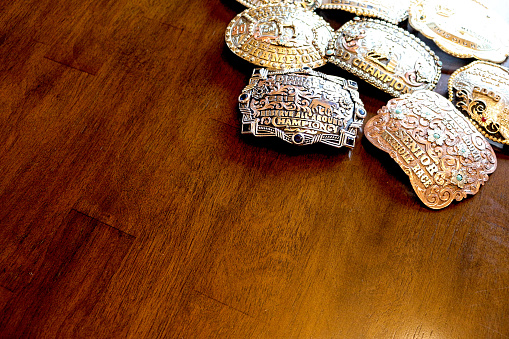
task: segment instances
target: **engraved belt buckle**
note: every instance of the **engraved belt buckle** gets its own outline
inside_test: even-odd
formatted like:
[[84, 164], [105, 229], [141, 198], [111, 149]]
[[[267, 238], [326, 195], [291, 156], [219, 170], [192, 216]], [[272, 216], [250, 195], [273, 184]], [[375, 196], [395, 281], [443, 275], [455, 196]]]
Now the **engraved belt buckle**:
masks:
[[484, 136], [495, 142], [502, 144], [509, 145], [509, 69], [492, 63], [481, 61], [475, 61], [470, 64], [455, 71], [451, 76], [449, 80], [449, 99], [454, 102], [459, 109], [468, 115], [472, 122]]
[[242, 4], [247, 7], [252, 8], [260, 6], [267, 5], [290, 4], [303, 7], [305, 9], [309, 10], [313, 10], [320, 6], [322, 0], [237, 0]]
[[504, 61], [509, 53], [509, 40], [507, 36], [509, 26], [504, 19], [477, 0], [451, 0], [447, 1], [439, 0], [412, 0], [409, 11], [409, 24], [428, 38], [432, 39], [443, 51], [454, 56], [462, 58], [475, 58], [499, 63]]
[[395, 0], [391, 1], [381, 0], [359, 0], [355, 1], [349, 0], [323, 0], [319, 8], [330, 9], [338, 9], [354, 13], [360, 16], [375, 17], [383, 19], [392, 23], [396, 24], [404, 20], [408, 17], [408, 9], [410, 4], [410, 0]]
[[358, 94], [356, 82], [338, 77], [331, 76], [306, 68], [296, 70], [272, 71], [262, 68], [255, 69], [248, 85], [239, 97], [239, 108], [242, 114], [242, 134], [250, 133], [256, 136], [276, 136], [290, 143], [297, 145], [306, 145], [316, 143], [322, 143], [336, 147], [346, 146], [351, 148], [355, 147], [355, 141], [358, 129], [362, 127], [366, 112]]
[[377, 115], [368, 121], [364, 130], [366, 137], [377, 147], [390, 154], [409, 177], [413, 188], [423, 203], [433, 209], [440, 209], [448, 206], [454, 199], [460, 201], [469, 194], [476, 194], [481, 184], [488, 180], [488, 175], [494, 172], [497, 166], [497, 159], [489, 143], [447, 99], [434, 92], [423, 90], [390, 101], [378, 111]]
[[228, 46], [235, 54], [256, 65], [273, 70], [282, 69], [293, 69], [305, 67], [315, 68], [326, 64], [325, 53], [327, 45], [333, 34], [331, 26], [322, 18], [312, 11], [293, 5], [266, 5], [245, 10], [231, 21], [226, 30], [225, 39]]
[[423, 89], [434, 90], [441, 73], [441, 63], [433, 51], [421, 41], [406, 31], [394, 25], [378, 20], [363, 18], [356, 18], [342, 26], [336, 33], [334, 37], [330, 42], [326, 54], [329, 61], [354, 74], [395, 97]]

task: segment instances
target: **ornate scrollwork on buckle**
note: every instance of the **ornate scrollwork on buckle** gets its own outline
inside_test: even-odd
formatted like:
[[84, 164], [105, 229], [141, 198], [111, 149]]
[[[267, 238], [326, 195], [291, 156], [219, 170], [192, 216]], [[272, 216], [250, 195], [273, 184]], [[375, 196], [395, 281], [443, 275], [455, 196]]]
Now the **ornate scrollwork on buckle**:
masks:
[[478, 192], [480, 186], [488, 180], [488, 175], [494, 172], [497, 166], [497, 160], [494, 152], [487, 140], [475, 128], [447, 99], [434, 92], [423, 90], [391, 100], [379, 110], [377, 115], [368, 121], [364, 129], [364, 134], [375, 146], [390, 154], [409, 177], [413, 188], [423, 203], [434, 210], [446, 207], [454, 200], [459, 201]]
[[396, 97], [422, 89], [434, 90], [441, 73], [441, 63], [438, 58], [424, 43], [400, 28], [379, 20], [354, 18], [341, 27], [330, 42], [326, 54], [330, 61], [363, 79], [382, 90]]
[[290, 4], [298, 6], [308, 10], [313, 10], [321, 5], [321, 0], [236, 0], [245, 6], [251, 8], [257, 7], [265, 5], [271, 5]]
[[509, 40], [507, 36], [509, 25], [498, 15], [476, 0], [450, 0], [446, 2], [439, 0], [413, 0], [410, 5], [409, 18], [410, 25], [427, 37], [431, 39], [445, 52], [460, 58], [473, 58], [500, 63], [504, 61], [509, 54]]
[[225, 37], [228, 47], [236, 54], [252, 63], [272, 70], [308, 67], [314, 68], [326, 64], [325, 51], [328, 42], [332, 37], [332, 28], [325, 20], [313, 12], [294, 5], [267, 5], [245, 10], [234, 18], [227, 27]]
[[338, 9], [354, 13], [360, 16], [375, 17], [383, 19], [394, 24], [397, 24], [408, 17], [408, 11], [410, 0], [395, 0], [391, 1], [377, 0], [359, 0], [355, 1], [351, 0], [323, 0], [319, 8], [330, 9]]
[[498, 143], [509, 145], [509, 69], [492, 63], [481, 61], [475, 61], [468, 65], [459, 69], [452, 74], [449, 80], [449, 98], [462, 112], [466, 113], [473, 123], [484, 136]]
[[346, 146], [351, 148], [355, 146], [357, 131], [362, 125], [366, 112], [357, 92], [357, 84], [353, 81], [327, 75], [314, 71], [308, 68], [298, 70], [276, 71], [269, 71], [265, 69], [255, 69], [249, 83], [239, 97], [239, 108], [242, 114], [242, 133], [248, 133], [258, 136], [276, 136], [290, 143], [298, 145], [306, 145], [316, 143], [322, 143], [337, 147]]

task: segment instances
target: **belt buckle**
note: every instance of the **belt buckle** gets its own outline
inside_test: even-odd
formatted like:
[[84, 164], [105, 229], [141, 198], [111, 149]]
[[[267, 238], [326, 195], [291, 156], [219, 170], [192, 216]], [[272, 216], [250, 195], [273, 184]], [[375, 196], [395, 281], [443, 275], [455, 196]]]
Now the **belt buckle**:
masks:
[[355, 18], [342, 26], [336, 33], [334, 37], [330, 42], [326, 53], [329, 61], [367, 81], [371, 84], [395, 97], [423, 89], [431, 90], [435, 88], [441, 73], [441, 63], [433, 51], [421, 41], [406, 31], [398, 27], [380, 20], [364, 18]]
[[225, 35], [225, 39], [228, 46], [235, 54], [256, 65], [273, 70], [284, 69], [292, 69], [306, 67], [315, 68], [326, 64], [325, 50], [329, 41], [332, 37], [333, 32], [331, 26], [322, 18], [312, 11], [293, 5], [282, 5], [266, 5], [247, 9], [233, 19], [227, 27]]
[[345, 146], [351, 148], [355, 146], [357, 131], [362, 126], [366, 113], [358, 92], [356, 82], [338, 77], [326, 75], [308, 68], [280, 71], [272, 71], [263, 68], [255, 69], [249, 83], [239, 97], [239, 108], [242, 114], [242, 133], [257, 136], [275, 136], [295, 145], [307, 145], [317, 143], [321, 143], [337, 147]]
[[457, 70], [452, 74], [449, 80], [449, 98], [462, 112], [466, 113], [472, 122], [484, 136], [497, 143], [502, 144], [509, 145], [509, 69], [492, 63], [481, 61], [474, 61], [468, 65]]
[[410, 6], [409, 17], [409, 24], [428, 38], [432, 39], [443, 51], [454, 56], [462, 58], [473, 58], [500, 63], [504, 61], [509, 54], [509, 40], [506, 36], [509, 26], [504, 20], [477, 0], [451, 0], [447, 1], [437, 0], [413, 0]]
[[395, 0], [391, 1], [381, 0], [359, 0], [355, 1], [349, 0], [323, 0], [319, 8], [328, 9], [337, 9], [350, 12], [360, 16], [375, 17], [383, 19], [394, 24], [396, 24], [408, 18], [408, 10], [410, 2], [409, 0]]
[[431, 209], [445, 208], [454, 200], [460, 201], [469, 194], [473, 195], [477, 193], [480, 186], [488, 180], [488, 175], [494, 172], [497, 166], [497, 160], [493, 150], [488, 142], [460, 112], [456, 110], [453, 104], [445, 98], [434, 92], [423, 90], [391, 100], [379, 110], [377, 115], [368, 121], [363, 132], [370, 142], [390, 155], [410, 178], [411, 185], [422, 202]]
[[236, 0], [245, 6], [251, 8], [267, 5], [290, 4], [302, 7], [308, 10], [313, 10], [317, 8], [321, 5], [321, 0]]

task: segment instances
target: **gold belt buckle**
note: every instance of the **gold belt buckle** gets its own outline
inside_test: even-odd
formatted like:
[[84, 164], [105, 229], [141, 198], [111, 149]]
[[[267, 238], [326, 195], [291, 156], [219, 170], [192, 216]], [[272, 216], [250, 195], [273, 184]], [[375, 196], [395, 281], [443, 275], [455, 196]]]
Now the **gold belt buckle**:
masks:
[[494, 172], [497, 166], [497, 160], [493, 150], [488, 142], [461, 113], [457, 111], [452, 103], [445, 98], [434, 92], [423, 90], [391, 100], [379, 110], [377, 115], [368, 121], [364, 129], [364, 133], [370, 142], [390, 155], [410, 178], [411, 184], [418, 196], [425, 205], [433, 209], [440, 209], [446, 207], [454, 200], [460, 201], [469, 194], [476, 194], [482, 184], [488, 180], [488, 175]]
[[375, 17], [383, 19], [394, 24], [396, 24], [408, 18], [408, 9], [410, 4], [410, 0], [394, 0], [390, 1], [382, 0], [360, 0], [356, 1], [350, 0], [323, 0], [319, 8], [330, 9], [338, 9], [354, 13], [360, 16]]
[[291, 4], [302, 7], [308, 10], [313, 10], [320, 6], [322, 0], [236, 0], [245, 6], [251, 8], [268, 5]]
[[275, 136], [295, 145], [307, 145], [315, 143], [322, 143], [336, 147], [346, 146], [351, 148], [355, 146], [357, 131], [362, 126], [366, 113], [358, 92], [356, 82], [338, 77], [330, 76], [307, 68], [296, 70], [272, 71], [262, 68], [255, 69], [248, 85], [239, 97], [239, 108], [242, 114], [242, 134], [250, 133], [256, 136]]
[[371, 84], [395, 97], [423, 89], [431, 90], [435, 88], [441, 73], [441, 63], [433, 51], [421, 41], [406, 31], [398, 27], [380, 20], [355, 18], [342, 26], [336, 33], [334, 37], [330, 42], [326, 53], [329, 61], [367, 81]]
[[227, 45], [235, 54], [256, 65], [273, 70], [282, 69], [292, 69], [306, 67], [315, 68], [326, 64], [325, 52], [328, 42], [332, 37], [333, 32], [331, 26], [322, 18], [313, 12], [294, 5], [266, 5], [258, 7], [247, 9], [233, 19], [227, 27], [225, 37]]
[[412, 27], [419, 31], [425, 36], [431, 39], [445, 52], [460, 58], [473, 58], [500, 63], [504, 61], [509, 53], [509, 40], [507, 36], [509, 25], [498, 15], [476, 0], [450, 0], [446, 1], [440, 0], [415, 0], [411, 3], [409, 15], [409, 22]]
[[492, 63], [481, 61], [474, 61], [468, 65], [459, 69], [452, 74], [449, 80], [449, 98], [462, 112], [466, 113], [472, 122], [484, 136], [495, 142], [502, 144], [509, 145], [509, 69]]

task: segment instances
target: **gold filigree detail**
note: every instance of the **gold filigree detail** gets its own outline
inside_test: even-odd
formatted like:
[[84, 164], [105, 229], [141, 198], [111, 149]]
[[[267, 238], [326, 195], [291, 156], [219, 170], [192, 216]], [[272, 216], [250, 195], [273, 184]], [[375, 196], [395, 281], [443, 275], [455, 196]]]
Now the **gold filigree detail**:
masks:
[[494, 172], [497, 166], [496, 156], [488, 142], [450, 102], [435, 92], [422, 90], [389, 101], [386, 106], [379, 110], [377, 115], [368, 121], [364, 129], [367, 139], [377, 147], [387, 152], [400, 166], [409, 177], [413, 188], [418, 196], [425, 205], [433, 209], [445, 208], [454, 200], [459, 201], [478, 192], [480, 186], [488, 180], [488, 175]]

